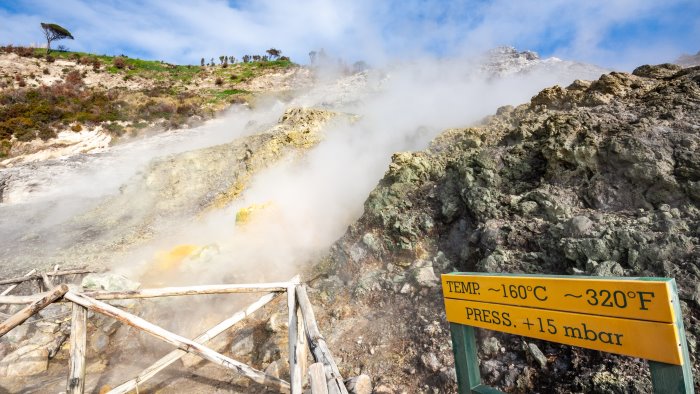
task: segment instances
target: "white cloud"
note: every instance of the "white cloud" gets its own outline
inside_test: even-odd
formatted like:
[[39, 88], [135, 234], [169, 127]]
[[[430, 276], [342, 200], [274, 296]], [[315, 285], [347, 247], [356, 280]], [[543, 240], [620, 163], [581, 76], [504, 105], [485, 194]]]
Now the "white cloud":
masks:
[[[148, 2], [67, 0], [59, 2], [44, 0], [25, 1], [25, 14], [10, 15], [1, 11], [0, 42], [10, 40], [17, 45], [43, 41], [37, 24], [44, 19], [62, 24], [75, 33], [77, 41], [66, 43], [72, 49], [103, 53], [124, 53], [182, 63], [197, 63], [199, 58], [260, 53], [273, 46], [300, 62], [306, 62], [308, 51], [323, 47], [351, 62], [362, 58], [378, 64], [396, 57], [412, 57], [430, 51], [446, 54], [479, 51], [499, 45], [516, 45], [523, 49], [542, 48], [557, 55], [608, 66], [628, 68], [637, 63], [669, 60], [683, 51], [696, 52], [692, 38], [700, 34], [700, 7], [689, 0], [671, 0], [662, 2], [621, 0], [574, 2], [559, 0], [544, 2], [526, 0], [514, 2], [505, 0], [483, 1], [466, 0], [441, 3], [412, 0], [380, 2], [368, 0], [346, 1], [314, 0], [292, 2], [279, 0], [239, 1], [235, 7], [222, 0], [155, 0]], [[644, 41], [609, 42], [611, 29], [631, 22], [649, 20], [671, 26], [679, 16], [684, 17], [687, 34], [660, 34]]]

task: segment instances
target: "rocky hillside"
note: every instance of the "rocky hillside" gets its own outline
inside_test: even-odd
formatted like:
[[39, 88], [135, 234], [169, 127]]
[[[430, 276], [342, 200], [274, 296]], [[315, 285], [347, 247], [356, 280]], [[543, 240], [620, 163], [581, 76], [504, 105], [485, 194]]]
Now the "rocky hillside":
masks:
[[198, 124], [234, 103], [252, 102], [256, 93], [277, 94], [306, 86], [311, 82], [309, 71], [299, 67], [287, 59], [279, 60], [203, 66], [174, 65], [158, 61], [149, 61], [118, 56], [103, 56], [74, 52], [54, 52], [46, 56], [43, 50], [18, 47], [0, 47], [0, 161], [0, 166], [11, 166], [20, 163], [102, 150], [118, 139], [132, 137], [145, 132], [180, 128]]
[[[312, 303], [325, 306], [324, 327], [334, 327], [327, 337], [345, 365], [359, 366], [345, 372], [349, 377], [364, 372], [373, 377], [377, 392], [453, 392], [456, 386], [450, 342], [437, 275], [452, 271], [673, 277], [678, 281], [694, 374], [700, 377], [700, 360], [696, 357], [700, 335], [700, 142], [700, 69], [664, 65], [639, 67], [631, 74], [612, 72], [593, 82], [577, 81], [565, 88], [557, 86], [540, 91], [530, 102], [516, 107], [504, 107], [478, 127], [446, 130], [425, 151], [396, 153], [386, 174], [365, 203], [365, 213], [334, 246], [313, 286]], [[650, 392], [649, 372], [644, 361], [508, 335], [483, 331], [480, 342], [481, 373], [486, 382], [508, 392]]]

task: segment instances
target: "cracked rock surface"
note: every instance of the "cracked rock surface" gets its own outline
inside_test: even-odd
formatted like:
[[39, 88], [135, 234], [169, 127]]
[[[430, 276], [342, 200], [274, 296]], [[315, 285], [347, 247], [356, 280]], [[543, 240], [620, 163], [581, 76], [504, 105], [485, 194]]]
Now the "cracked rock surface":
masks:
[[[444, 315], [440, 286], [432, 286], [432, 275], [454, 271], [671, 277], [678, 283], [694, 376], [700, 376], [697, 343], [700, 332], [700, 127], [700, 67], [687, 68], [668, 64], [638, 67], [632, 74], [612, 72], [593, 82], [577, 81], [565, 88], [557, 86], [543, 90], [528, 103], [515, 107], [504, 107], [478, 127], [446, 130], [425, 151], [396, 153], [384, 177], [366, 201], [364, 214], [336, 244], [326, 259], [311, 302], [325, 304], [328, 321], [339, 329], [328, 338], [342, 358], [363, 360], [362, 372], [372, 376], [376, 387], [413, 392], [454, 392], [456, 388], [449, 331]], [[641, 360], [486, 331], [479, 334], [482, 376], [486, 383], [509, 392], [651, 392], [648, 368]], [[377, 349], [381, 357], [365, 357], [368, 351]]]

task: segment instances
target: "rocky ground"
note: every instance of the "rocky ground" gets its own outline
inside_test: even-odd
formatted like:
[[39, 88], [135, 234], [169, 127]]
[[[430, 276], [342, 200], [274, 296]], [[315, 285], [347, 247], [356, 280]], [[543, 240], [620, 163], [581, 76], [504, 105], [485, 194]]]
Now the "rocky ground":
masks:
[[[577, 81], [567, 87], [546, 88], [525, 105], [502, 108], [479, 127], [444, 131], [426, 151], [397, 153], [381, 182], [365, 202], [365, 213], [334, 246], [322, 268], [325, 277], [314, 282], [313, 302], [322, 306], [324, 326], [334, 327], [328, 338], [343, 360], [358, 369], [347, 374], [367, 373], [374, 378], [376, 392], [452, 392], [456, 389], [448, 326], [445, 321], [437, 274], [455, 271], [673, 277], [678, 282], [694, 375], [700, 377], [700, 361], [696, 356], [700, 327], [700, 177], [700, 69], [664, 65], [639, 67], [632, 74], [610, 73], [593, 82]], [[508, 392], [650, 392], [649, 374], [644, 361], [513, 336], [482, 332], [479, 340], [482, 376], [485, 382]]]
[[[389, 169], [364, 204], [364, 215], [304, 274], [320, 325], [344, 377], [370, 375], [376, 393], [439, 393], [456, 391], [451, 345], [438, 279], [440, 273], [456, 271], [674, 277], [678, 281], [694, 372], [700, 375], [697, 340], [700, 336], [700, 162], [696, 154], [700, 140], [700, 69], [662, 65], [639, 67], [633, 74], [609, 73], [592, 82], [577, 81], [567, 87], [547, 88], [519, 107], [503, 107], [476, 127], [444, 130], [425, 151], [394, 153]], [[356, 92], [368, 75], [360, 73], [290, 101], [293, 105], [318, 107], [288, 109], [276, 125], [264, 124], [254, 133], [227, 143], [159, 157], [119, 185], [119, 192], [90, 202], [96, 204], [57, 226], [37, 226], [41, 219], [28, 220], [29, 231], [6, 232], [4, 271], [19, 274], [24, 266], [47, 268], [80, 255], [86, 265], [101, 266], [111, 257], [150, 240], [161, 229], [184, 217], [194, 227], [201, 215], [231, 204], [247, 186], [253, 175], [286, 158], [299, 159], [322, 139], [325, 126], [336, 121], [351, 123], [357, 119], [341, 111], [360, 96]], [[486, 383], [509, 392], [650, 392], [649, 372], [644, 361], [503, 334], [479, 332], [482, 377]], [[67, 347], [68, 311], [55, 306], [0, 343], [0, 387], [9, 391], [39, 392], [64, 386]], [[89, 386], [92, 391], [134, 375], [166, 350], [128, 328], [93, 318], [89, 327]], [[252, 323], [216, 342], [216, 348], [286, 379], [285, 306], [282, 299], [254, 317]], [[197, 359], [189, 359], [147, 386], [146, 391], [177, 387], [185, 392], [258, 392], [262, 389], [206, 363], [191, 370]], [[164, 302], [120, 305], [148, 319], [166, 322], [168, 328], [191, 337], [222, 317], [197, 306], [226, 306], [232, 313], [242, 305], [211, 298], [186, 310], [195, 326], [171, 317], [181, 304]], [[216, 247], [181, 245], [152, 260], [155, 274], [132, 277], [149, 286], [174, 284], [166, 274], [182, 262], [200, 264], [219, 251]], [[499, 61], [486, 66], [488, 73], [523, 72], [532, 64], [545, 70], [557, 61], [540, 59], [530, 52], [500, 51], [514, 67], [501, 67]], [[207, 265], [198, 265], [179, 271], [179, 280], [196, 280], [255, 281], [248, 273], [209, 271]], [[0, 189], [14, 196], [31, 196], [20, 167], [0, 172]], [[111, 274], [81, 280], [85, 288], [126, 289], [140, 285]], [[39, 198], [25, 206], [7, 203], [2, 212], [8, 224], [31, 206], [49, 214], [55, 205], [42, 206]], [[258, 277], [280, 276], [280, 267], [257, 266]], [[239, 210], [241, 221], [266, 205]], [[286, 85], [271, 75], [269, 83]], [[365, 86], [364, 95], [373, 95], [373, 89]]]

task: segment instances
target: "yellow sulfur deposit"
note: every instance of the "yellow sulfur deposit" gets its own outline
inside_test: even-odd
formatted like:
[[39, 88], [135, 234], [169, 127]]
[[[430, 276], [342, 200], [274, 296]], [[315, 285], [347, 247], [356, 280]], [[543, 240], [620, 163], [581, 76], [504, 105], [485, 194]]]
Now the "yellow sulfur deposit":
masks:
[[236, 216], [235, 223], [238, 225], [242, 225], [247, 223], [251, 220], [255, 213], [267, 208], [273, 204], [269, 201], [262, 204], [253, 204], [249, 206], [240, 209], [236, 212]]
[[201, 248], [196, 245], [183, 244], [185, 245], [179, 245], [173, 248], [169, 251], [164, 251], [158, 252], [155, 256], [154, 267], [158, 270], [163, 271], [167, 271], [178, 268], [184, 260], [192, 255]]

